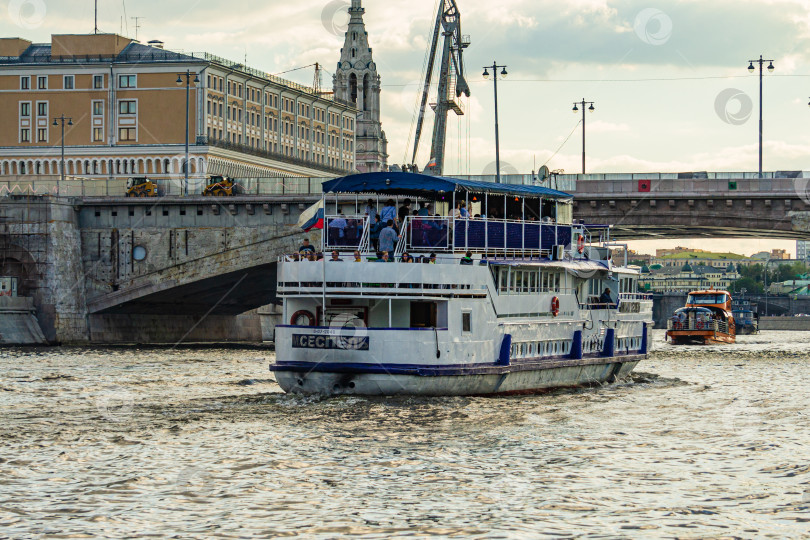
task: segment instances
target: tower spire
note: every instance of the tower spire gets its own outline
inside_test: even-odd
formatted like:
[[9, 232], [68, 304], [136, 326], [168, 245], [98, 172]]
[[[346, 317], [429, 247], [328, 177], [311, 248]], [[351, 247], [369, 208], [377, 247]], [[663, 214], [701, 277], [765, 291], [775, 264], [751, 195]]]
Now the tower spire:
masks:
[[380, 77], [377, 73], [363, 18], [365, 12], [360, 0], [352, 0], [349, 9], [350, 17], [334, 79], [334, 95], [336, 100], [352, 105], [357, 109], [355, 157], [356, 168], [361, 172], [371, 172], [387, 170], [387, 141], [380, 122]]

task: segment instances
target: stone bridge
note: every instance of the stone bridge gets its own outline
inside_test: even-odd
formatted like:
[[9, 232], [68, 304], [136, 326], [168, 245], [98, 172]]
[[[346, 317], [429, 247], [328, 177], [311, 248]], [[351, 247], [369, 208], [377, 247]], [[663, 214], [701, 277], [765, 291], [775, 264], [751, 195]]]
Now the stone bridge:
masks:
[[6, 197], [0, 205], [0, 274], [20, 277], [20, 295], [33, 297], [41, 326], [50, 342], [148, 342], [261, 340], [261, 331], [255, 310], [275, 300], [275, 265], [279, 254], [296, 250], [305, 234], [295, 226], [301, 211], [315, 200], [317, 196], [281, 196], [210, 198], [122, 198]]
[[[14, 191], [0, 200], [0, 274], [20, 277], [20, 294], [32, 297], [46, 338], [52, 342], [150, 342], [256, 340], [261, 336], [257, 311], [275, 300], [275, 262], [280, 254], [296, 249], [304, 235], [295, 226], [301, 211], [319, 198], [318, 182], [304, 181], [282, 186], [280, 192], [262, 194], [258, 182], [255, 194], [224, 198], [184, 197], [137, 198], [89, 196], [85, 184], [75, 196], [36, 195], [36, 189], [20, 196]], [[613, 224], [615, 239], [705, 236], [750, 236], [770, 238], [810, 238], [808, 179], [665, 179], [661, 175], [651, 180], [628, 175], [617, 179], [577, 179], [574, 216], [587, 222]], [[284, 193], [291, 185], [296, 193]], [[357, 203], [353, 196], [344, 203]]]
[[644, 179], [642, 175], [631, 175], [635, 178], [591, 180], [576, 180], [574, 217], [589, 223], [613, 224], [612, 238], [617, 239], [642, 239], [708, 237], [740, 237], [794, 239], [810, 239], [810, 178], [730, 179]]

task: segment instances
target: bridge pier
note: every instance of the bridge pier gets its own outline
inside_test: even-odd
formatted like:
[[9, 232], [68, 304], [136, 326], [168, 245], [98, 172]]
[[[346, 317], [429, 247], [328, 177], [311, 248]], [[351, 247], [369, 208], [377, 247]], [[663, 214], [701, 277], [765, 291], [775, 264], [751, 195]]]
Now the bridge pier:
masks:
[[83, 269], [78, 215], [71, 200], [46, 197], [8, 197], [0, 205], [0, 275], [9, 275], [19, 278], [18, 295], [32, 298], [40, 326], [47, 341], [53, 343], [81, 343], [89, 341], [85, 281]]

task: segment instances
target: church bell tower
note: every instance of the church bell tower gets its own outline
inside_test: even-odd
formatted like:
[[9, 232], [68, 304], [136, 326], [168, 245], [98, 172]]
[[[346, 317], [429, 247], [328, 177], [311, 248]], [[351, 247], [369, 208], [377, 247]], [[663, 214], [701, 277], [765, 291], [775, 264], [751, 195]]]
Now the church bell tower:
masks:
[[363, 19], [364, 9], [361, 4], [361, 0], [351, 0], [351, 5], [348, 11], [350, 17], [340, 58], [333, 81], [335, 100], [354, 105], [358, 111], [355, 129], [355, 162], [357, 170], [361, 172], [377, 172], [387, 170], [387, 140], [381, 126], [380, 115], [380, 77], [377, 72]]

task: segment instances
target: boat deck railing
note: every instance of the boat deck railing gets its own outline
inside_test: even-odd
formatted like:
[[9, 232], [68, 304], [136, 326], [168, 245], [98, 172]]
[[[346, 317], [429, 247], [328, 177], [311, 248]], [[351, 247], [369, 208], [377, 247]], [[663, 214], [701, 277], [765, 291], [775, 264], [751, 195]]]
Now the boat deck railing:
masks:
[[341, 251], [347, 250], [352, 251], [359, 249], [366, 243], [369, 236], [368, 217], [364, 215], [344, 215], [327, 215], [324, 219], [324, 251], [336, 250]]
[[573, 225], [558, 224], [552, 221], [547, 222], [485, 218], [463, 218], [432, 216], [408, 216], [402, 224], [400, 231], [400, 240], [396, 247], [395, 254], [400, 255], [405, 252], [463, 252], [470, 251], [494, 254], [506, 254], [530, 256], [550, 257], [554, 246], [569, 246], [576, 241]]
[[728, 321], [714, 320], [704, 321], [693, 319], [692, 318], [682, 321], [669, 319], [667, 323], [667, 330], [682, 331], [712, 331], [724, 333], [728, 333], [729, 329]]

